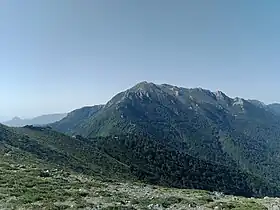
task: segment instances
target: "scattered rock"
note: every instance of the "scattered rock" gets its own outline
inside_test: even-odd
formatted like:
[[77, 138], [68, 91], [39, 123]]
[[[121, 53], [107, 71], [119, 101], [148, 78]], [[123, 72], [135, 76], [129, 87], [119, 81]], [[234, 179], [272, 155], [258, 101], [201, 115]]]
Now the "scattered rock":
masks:
[[51, 177], [51, 174], [49, 170], [43, 170], [45, 171], [41, 171], [39, 175], [41, 177]]

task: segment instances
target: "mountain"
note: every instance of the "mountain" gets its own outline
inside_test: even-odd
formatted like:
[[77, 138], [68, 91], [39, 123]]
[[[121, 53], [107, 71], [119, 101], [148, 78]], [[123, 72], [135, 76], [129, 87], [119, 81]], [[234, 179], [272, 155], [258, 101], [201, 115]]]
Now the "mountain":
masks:
[[[68, 133], [81, 135], [87, 138], [95, 138], [100, 136], [107, 137], [114, 135], [136, 135], [140, 138], [150, 139], [164, 146], [164, 153], [169, 153], [168, 151], [173, 150], [190, 156], [209, 163], [237, 168], [244, 172], [249, 173], [261, 178], [265, 181], [276, 185], [280, 184], [280, 144], [279, 140], [280, 134], [280, 117], [267, 106], [260, 102], [247, 100], [240, 98], [231, 98], [221, 91], [213, 92], [200, 88], [193, 88], [189, 89], [166, 84], [158, 85], [146, 82], [142, 82], [129, 89], [114, 96], [109, 102], [93, 115], [85, 118], [75, 125], [72, 130], [59, 130]], [[113, 157], [119, 160], [124, 152], [123, 147], [119, 147], [119, 151], [113, 153], [108, 152]], [[151, 150], [153, 146], [148, 144], [144, 147]], [[130, 147], [127, 152], [132, 152]], [[74, 121], [69, 123], [74, 125]], [[56, 130], [56, 125], [52, 127]]]
[[44, 125], [48, 124], [53, 123], [62, 119], [68, 114], [51, 114], [39, 116], [31, 119], [22, 119], [18, 117], [15, 117], [11, 120], [2, 123], [8, 126], [17, 127], [21, 127], [27, 125]]
[[221, 91], [213, 92], [200, 88], [187, 89], [166, 84], [158, 85], [146, 82], [142, 82], [127, 90], [116, 95], [107, 104], [83, 108], [75, 110], [59, 121], [44, 127], [28, 125], [20, 128], [0, 126], [0, 148], [3, 155], [18, 162], [30, 162], [69, 170], [82, 175], [86, 175], [111, 178], [115, 180], [137, 180], [170, 187], [201, 189], [245, 196], [280, 196], [279, 182], [280, 178], [280, 144], [278, 140], [280, 135], [280, 117], [270, 110], [257, 103], [240, 98], [231, 98]]

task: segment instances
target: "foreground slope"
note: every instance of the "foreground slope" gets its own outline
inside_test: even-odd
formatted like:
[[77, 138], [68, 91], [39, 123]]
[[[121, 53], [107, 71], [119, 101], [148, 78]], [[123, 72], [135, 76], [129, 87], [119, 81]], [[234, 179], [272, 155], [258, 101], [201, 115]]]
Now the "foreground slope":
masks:
[[230, 209], [241, 210], [251, 209], [258, 210], [275, 209], [280, 206], [280, 201], [276, 198], [255, 199], [225, 195], [221, 193], [198, 190], [168, 188], [160, 186], [150, 185], [137, 182], [118, 182], [110, 180], [103, 180], [67, 171], [52, 167], [43, 167], [39, 165], [29, 164], [18, 164], [6, 158], [0, 158], [0, 209], [6, 210], [11, 209], [35, 209], [100, 209], [104, 210], [115, 209], [133, 210], [152, 209], [158, 209], [181, 210], [185, 209], [196, 210]]
[[228, 167], [212, 163], [189, 156], [188, 154], [171, 149], [159, 141], [152, 139], [135, 136], [114, 136], [106, 138], [88, 139], [80, 137], [72, 138], [54, 131], [47, 127], [43, 128], [41, 127], [27, 126], [23, 128], [9, 128], [1, 125], [0, 136], [0, 140], [1, 156], [20, 163], [25, 163], [61, 168], [79, 173], [100, 177], [112, 178], [118, 180], [140, 180], [156, 184], [185, 188], [192, 188], [222, 191], [226, 193], [248, 196], [260, 196], [269, 195], [274, 196], [279, 194], [278, 188], [268, 183], [261, 178], [245, 172], [234, 166]]
[[[104, 176], [95, 176], [78, 173], [66, 167], [68, 164], [56, 164], [56, 160], [53, 163], [54, 155], [48, 152], [44, 154], [44, 158], [37, 152], [34, 154], [36, 147], [31, 150], [15, 143], [24, 131], [26, 135], [37, 136], [41, 131], [36, 128], [30, 128], [24, 129], [16, 133], [0, 125], [1, 142], [0, 140], [0, 209], [7, 209], [104, 209], [102, 210], [117, 209], [137, 210], [144, 209], [194, 209], [202, 209], [206, 210], [217, 209], [231, 209], [242, 210], [251, 209], [258, 210], [275, 209], [280, 208], [280, 201], [276, 198], [266, 198], [262, 199], [238, 197], [216, 192], [211, 192], [199, 190], [170, 188], [154, 185], [148, 185], [143, 183], [137, 182], [122, 181], [114, 179], [109, 179]], [[95, 142], [99, 142], [98, 147], [104, 143], [111, 145], [113, 140], [103, 139]], [[54, 144], [49, 142], [49, 146], [55, 150]], [[114, 149], [116, 146], [106, 147], [108, 149]], [[71, 158], [69, 153], [67, 158]], [[70, 154], [75, 156], [74, 152]], [[142, 147], [143, 143], [138, 146]], [[40, 134], [41, 138], [44, 134]], [[45, 137], [44, 140], [49, 141]], [[32, 147], [36, 146], [32, 143]], [[120, 142], [120, 145], [125, 145]]]
[[6, 156], [13, 160], [26, 162], [39, 162], [45, 165], [55, 165], [53, 166], [64, 168], [78, 172], [89, 174], [106, 175], [118, 176], [119, 173], [123, 176], [128, 173], [129, 167], [122, 164], [112, 158], [108, 155], [99, 151], [93, 144], [83, 139], [75, 139], [60, 133], [53, 131], [47, 127], [42, 127], [28, 126], [21, 128], [10, 128], [0, 124], [0, 149], [2, 156]]
[[[100, 165], [93, 167], [94, 163], [88, 165], [84, 162], [97, 161], [89, 158], [95, 156], [87, 153], [87, 149], [83, 147], [85, 160], [79, 153], [79, 148], [72, 150], [72, 146], [84, 145], [80, 140], [70, 138], [47, 129], [29, 126], [21, 129], [13, 129], [0, 125], [0, 209], [101, 209], [105, 210], [112, 209], [200, 209], [210, 210], [219, 208], [240, 210], [251, 209], [259, 210], [274, 209], [280, 206], [279, 199], [275, 198], [255, 199], [231, 196], [221, 193], [196, 190], [168, 188], [163, 186], [149, 185], [134, 181], [130, 182], [117, 179], [108, 179], [105, 174], [99, 177], [94, 168], [101, 170]], [[163, 173], [171, 165], [163, 164], [163, 170], [157, 168], [153, 171], [148, 167], [149, 163], [148, 159], [152, 160], [157, 157], [140, 149], [145, 147], [145, 141], [140, 141], [138, 147], [131, 151], [137, 156], [136, 160], [132, 154], [126, 153], [118, 157], [119, 161], [123, 161], [128, 164], [132, 161], [148, 162], [142, 166], [148, 170], [142, 171], [137, 169], [135, 164], [132, 171], [143, 176], [145, 172], [152, 173], [158, 172]], [[111, 138], [93, 139], [91, 143], [97, 147], [94, 151], [115, 150], [112, 154], [116, 155], [117, 148], [126, 145], [124, 137], [117, 137], [121, 142], [116, 141], [116, 136]], [[225, 169], [228, 173], [227, 179], [221, 175], [217, 174], [217, 178], [221, 179], [218, 187], [235, 177], [229, 169]], [[203, 166], [202, 169], [206, 174], [221, 171], [218, 165], [213, 168]], [[239, 189], [244, 189], [249, 185], [242, 183], [243, 177], [236, 177]], [[200, 168], [202, 163], [194, 159], [189, 161], [193, 166], [187, 165], [191, 169], [195, 166]], [[87, 175], [78, 171], [89, 172], [91, 168], [95, 173]], [[106, 155], [97, 162], [105, 164]], [[111, 157], [110, 168], [117, 162]], [[154, 152], [158, 153], [163, 147], [154, 148]], [[209, 179], [205, 181], [198, 180], [211, 185], [212, 181]], [[135, 154], [138, 150], [146, 159]], [[141, 139], [134, 139], [134, 145]], [[118, 172], [118, 168], [114, 168], [114, 174]], [[170, 159], [161, 155], [158, 158]], [[171, 158], [177, 158], [174, 153]], [[190, 175], [200, 176], [199, 173]], [[183, 155], [179, 157], [186, 160]], [[125, 162], [124, 158], [129, 158]]]
[[[280, 184], [280, 157], [279, 153], [280, 149], [280, 118], [273, 109], [257, 101], [245, 100], [241, 98], [231, 98], [227, 96], [221, 91], [213, 92], [199, 88], [190, 89], [178, 87], [166, 84], [158, 85], [152, 83], [142, 82], [131, 88], [114, 96], [107, 104], [94, 115], [85, 118], [71, 130], [70, 134], [79, 134], [89, 138], [104, 136], [134, 134], [151, 139], [155, 139], [159, 141], [168, 148], [181, 152], [206, 161], [221, 165], [237, 167], [242, 170], [263, 178], [269, 183]], [[66, 129], [60, 131], [69, 132]]]

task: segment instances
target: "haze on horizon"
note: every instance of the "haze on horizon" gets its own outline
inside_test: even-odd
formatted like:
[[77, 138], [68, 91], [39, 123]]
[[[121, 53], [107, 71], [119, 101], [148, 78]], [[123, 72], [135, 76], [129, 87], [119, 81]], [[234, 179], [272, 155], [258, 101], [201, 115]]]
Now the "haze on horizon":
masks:
[[166, 83], [186, 87], [201, 87], [212, 90], [221, 90], [230, 96], [237, 96], [260, 100], [266, 103], [280, 101], [280, 97], [275, 91], [280, 89], [279, 77], [280, 31], [280, 2], [253, 1], [191, 0], [187, 1], [149, 0], [136, 1], [124, 0], [117, 1], [113, 0], [63, 0], [59, 1], [51, 0], [36, 1], [2, 0], [0, 4], [0, 88], [1, 92], [0, 117], [10, 118], [14, 116], [29, 117], [51, 113], [67, 112], [83, 106], [104, 103], [117, 93], [132, 86], [136, 83], [145, 80], [157, 83]]

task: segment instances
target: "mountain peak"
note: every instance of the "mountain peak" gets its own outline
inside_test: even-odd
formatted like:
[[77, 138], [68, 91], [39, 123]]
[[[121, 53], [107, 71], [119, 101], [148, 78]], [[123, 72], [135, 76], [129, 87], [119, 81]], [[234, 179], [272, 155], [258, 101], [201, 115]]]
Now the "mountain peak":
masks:
[[219, 90], [215, 92], [214, 93], [218, 99], [225, 99], [229, 97], [224, 93], [221, 91]]
[[11, 119], [15, 121], [23, 120], [19, 117], [15, 116], [15, 117]]
[[142, 81], [136, 84], [137, 85], [142, 85], [149, 84], [149, 82], [147, 81]]
[[126, 95], [132, 92], [134, 92], [141, 95], [148, 95], [150, 93], [158, 93], [160, 91], [161, 93], [160, 86], [153, 83], [144, 81], [144, 82], [139, 83], [134, 86], [130, 89], [129, 89], [125, 92], [127, 93]]
[[142, 82], [141, 82], [132, 87], [132, 89], [135, 89], [133, 90], [138, 89], [145, 89], [150, 88], [156, 86], [155, 84], [150, 82], [144, 81]]

